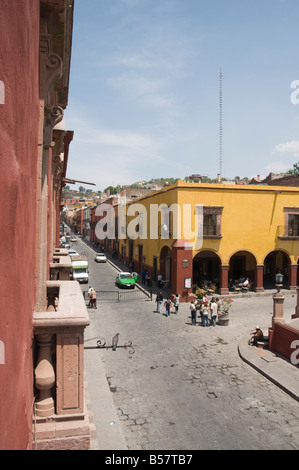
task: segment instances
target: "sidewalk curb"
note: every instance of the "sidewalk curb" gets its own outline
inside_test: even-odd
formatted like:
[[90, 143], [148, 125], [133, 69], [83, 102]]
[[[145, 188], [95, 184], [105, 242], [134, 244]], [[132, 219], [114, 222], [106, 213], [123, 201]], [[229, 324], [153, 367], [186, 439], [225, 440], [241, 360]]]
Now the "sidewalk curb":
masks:
[[265, 349], [260, 349], [254, 346], [248, 345], [248, 336], [242, 338], [238, 346], [239, 354], [242, 360], [248, 364], [277, 386], [287, 393], [296, 400], [299, 401], [299, 368], [292, 364], [287, 360], [281, 356], [275, 353]]

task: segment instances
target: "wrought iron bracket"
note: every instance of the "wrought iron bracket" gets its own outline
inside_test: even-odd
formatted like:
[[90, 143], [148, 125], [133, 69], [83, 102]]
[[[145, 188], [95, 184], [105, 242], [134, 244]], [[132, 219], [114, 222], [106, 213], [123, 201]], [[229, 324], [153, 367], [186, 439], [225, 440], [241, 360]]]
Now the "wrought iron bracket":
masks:
[[[122, 345], [107, 345], [105, 339], [98, 339], [96, 345], [97, 346], [84, 346], [84, 349], [106, 349], [106, 350], [110, 349], [115, 350], [121, 348], [125, 349], [126, 350], [128, 349], [129, 354], [134, 354], [135, 352], [135, 350], [133, 346], [132, 345], [132, 341], [129, 341], [129, 342]], [[90, 339], [95, 339], [93, 338], [92, 338]], [[85, 341], [90, 341], [88, 340], [87, 340]]]

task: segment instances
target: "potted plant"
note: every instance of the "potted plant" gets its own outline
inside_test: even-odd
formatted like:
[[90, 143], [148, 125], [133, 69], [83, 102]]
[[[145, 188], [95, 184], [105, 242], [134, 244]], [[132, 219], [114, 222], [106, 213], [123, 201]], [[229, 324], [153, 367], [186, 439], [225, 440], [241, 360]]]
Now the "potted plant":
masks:
[[195, 292], [195, 294], [198, 299], [202, 299], [205, 293], [205, 290], [200, 288], [198, 288]]
[[218, 316], [218, 320], [219, 324], [223, 326], [227, 326], [229, 322], [229, 311], [232, 305], [233, 300], [230, 298], [224, 298], [221, 302], [220, 312], [219, 312]]

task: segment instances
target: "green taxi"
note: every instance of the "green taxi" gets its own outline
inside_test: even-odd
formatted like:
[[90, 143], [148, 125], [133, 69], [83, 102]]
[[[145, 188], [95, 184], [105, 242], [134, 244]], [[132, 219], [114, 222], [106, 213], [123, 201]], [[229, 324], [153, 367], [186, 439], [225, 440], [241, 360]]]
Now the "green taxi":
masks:
[[137, 273], [123, 272], [121, 272], [117, 274], [116, 279], [116, 285], [120, 287], [131, 288], [135, 288], [135, 285], [139, 277]]

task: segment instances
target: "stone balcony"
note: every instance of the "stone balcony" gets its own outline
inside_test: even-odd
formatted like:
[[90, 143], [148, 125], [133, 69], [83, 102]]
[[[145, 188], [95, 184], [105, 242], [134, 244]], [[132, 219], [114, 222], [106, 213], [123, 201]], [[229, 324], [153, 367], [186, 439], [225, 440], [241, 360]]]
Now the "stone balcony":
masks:
[[47, 289], [48, 307], [46, 312], [34, 312], [33, 323], [36, 354], [35, 373], [35, 386], [38, 397], [35, 403], [33, 422], [33, 445], [35, 449], [59, 449], [70, 450], [75, 449], [88, 450], [90, 443], [90, 431], [84, 396], [84, 330], [89, 324], [88, 314], [79, 284], [75, 281], [57, 281], [47, 281]]
[[70, 280], [71, 271], [72, 265], [71, 258], [68, 254], [68, 250], [60, 248], [56, 248], [52, 256], [52, 260], [50, 263], [50, 280]]

